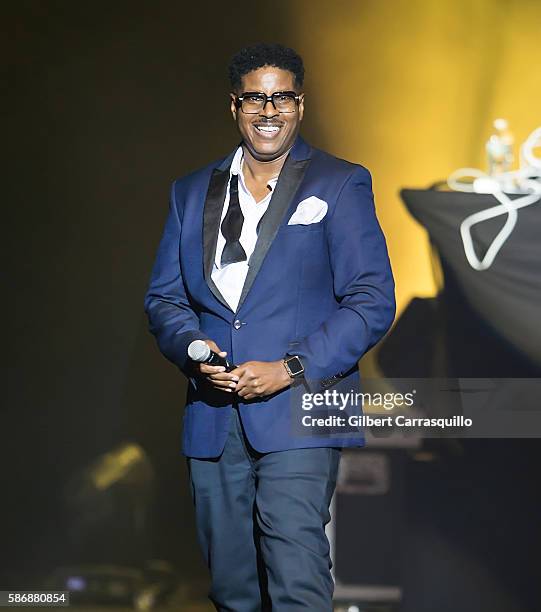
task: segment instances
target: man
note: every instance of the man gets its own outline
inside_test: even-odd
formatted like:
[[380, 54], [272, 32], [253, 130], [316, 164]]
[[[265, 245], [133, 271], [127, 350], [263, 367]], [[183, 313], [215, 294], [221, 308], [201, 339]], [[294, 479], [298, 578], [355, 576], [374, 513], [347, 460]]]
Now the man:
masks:
[[[358, 385], [358, 360], [390, 328], [395, 312], [394, 285], [383, 235], [375, 216], [369, 171], [309, 146], [298, 134], [304, 112], [303, 61], [293, 50], [279, 45], [260, 44], [240, 51], [230, 62], [231, 112], [243, 141], [229, 156], [173, 183], [169, 213], [144, 306], [161, 351], [190, 378], [184, 419], [183, 450], [188, 462], [200, 544], [212, 576], [210, 596], [217, 610], [239, 612], [264, 610], [325, 612], [332, 609], [333, 582], [330, 572], [329, 545], [324, 532], [336, 479], [341, 447], [364, 445], [362, 434], [341, 437], [301, 434], [292, 422], [300, 416], [293, 394], [297, 387], [313, 393], [332, 387], [336, 382]], [[233, 370], [190, 361], [187, 347], [195, 340], [204, 340], [212, 350], [237, 365]]]

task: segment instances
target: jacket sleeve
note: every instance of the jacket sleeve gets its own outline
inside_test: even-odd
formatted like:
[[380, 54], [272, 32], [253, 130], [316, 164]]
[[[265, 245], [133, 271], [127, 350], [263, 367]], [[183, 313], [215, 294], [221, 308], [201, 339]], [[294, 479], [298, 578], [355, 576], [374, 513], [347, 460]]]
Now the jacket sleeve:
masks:
[[151, 275], [149, 286], [144, 301], [144, 308], [148, 318], [150, 331], [156, 338], [159, 348], [166, 358], [175, 364], [188, 376], [187, 367], [188, 363], [187, 348], [192, 341], [198, 339], [207, 340], [207, 336], [199, 330], [199, 318], [188, 299], [179, 261], [180, 251], [181, 221], [175, 195], [175, 183], [172, 184], [169, 211]]
[[338, 310], [314, 332], [304, 338], [291, 352], [301, 357], [305, 370], [305, 379], [310, 391], [317, 392], [356, 366], [359, 359], [382, 338], [393, 322], [395, 313], [394, 283], [384, 236], [376, 217], [370, 171], [358, 165], [344, 184], [337, 199], [336, 205], [327, 221], [327, 237], [335, 297], [339, 304]]

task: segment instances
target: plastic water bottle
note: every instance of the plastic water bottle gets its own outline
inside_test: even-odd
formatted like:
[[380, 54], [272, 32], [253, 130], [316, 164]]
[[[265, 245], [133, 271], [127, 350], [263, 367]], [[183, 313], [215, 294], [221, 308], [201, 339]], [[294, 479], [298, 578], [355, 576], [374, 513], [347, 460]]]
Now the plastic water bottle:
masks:
[[510, 171], [514, 160], [513, 151], [514, 138], [512, 133], [509, 128], [507, 119], [499, 118], [493, 122], [494, 131], [486, 143], [486, 147], [489, 175], [494, 176]]

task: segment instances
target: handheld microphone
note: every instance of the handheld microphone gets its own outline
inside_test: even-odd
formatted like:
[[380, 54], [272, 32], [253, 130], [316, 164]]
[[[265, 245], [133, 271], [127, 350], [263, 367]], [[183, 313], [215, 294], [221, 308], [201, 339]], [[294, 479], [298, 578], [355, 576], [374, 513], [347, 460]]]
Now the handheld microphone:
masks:
[[202, 340], [194, 340], [189, 345], [187, 351], [189, 357], [194, 361], [215, 366], [224, 366], [227, 372], [236, 368], [237, 366], [231, 363], [224, 357], [211, 350], [209, 346]]

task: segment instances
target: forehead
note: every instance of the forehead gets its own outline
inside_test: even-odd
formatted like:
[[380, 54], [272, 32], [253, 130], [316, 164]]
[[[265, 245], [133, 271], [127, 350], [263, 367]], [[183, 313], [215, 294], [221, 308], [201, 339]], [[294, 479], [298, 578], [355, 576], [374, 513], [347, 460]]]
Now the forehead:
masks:
[[282, 69], [270, 66], [264, 66], [248, 73], [242, 77], [242, 91], [260, 91], [269, 94], [269, 95], [276, 91], [282, 91], [295, 90], [293, 73], [287, 70]]

